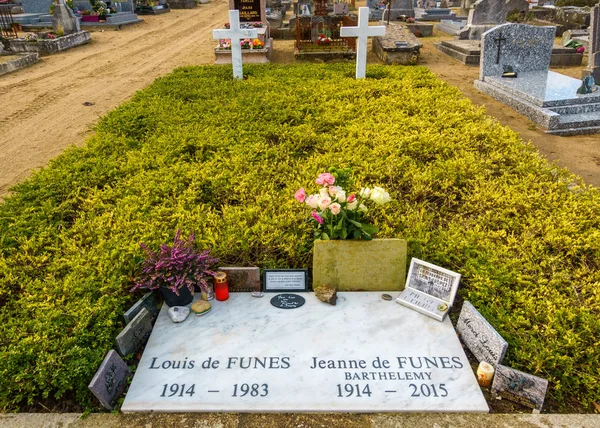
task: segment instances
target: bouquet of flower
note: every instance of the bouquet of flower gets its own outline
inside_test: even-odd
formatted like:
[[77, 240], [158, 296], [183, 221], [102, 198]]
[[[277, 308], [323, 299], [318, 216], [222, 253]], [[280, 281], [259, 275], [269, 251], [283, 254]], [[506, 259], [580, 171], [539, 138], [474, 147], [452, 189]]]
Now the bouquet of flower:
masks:
[[252, 41], [252, 49], [261, 49], [264, 47], [264, 43], [259, 39], [257, 38]]
[[219, 43], [219, 47], [222, 49], [231, 49], [231, 40], [229, 39], [220, 39]]
[[316, 44], [319, 45], [329, 45], [332, 41], [332, 39], [330, 37], [323, 33], [320, 33], [316, 41]]
[[240, 40], [240, 45], [242, 49], [251, 49], [252, 45], [252, 41], [250, 38], [246, 38], [242, 40]]
[[368, 211], [366, 204], [370, 201], [382, 206], [390, 201], [389, 195], [383, 188], [377, 187], [372, 188], [367, 187], [363, 188], [357, 193], [349, 193], [343, 186], [352, 185], [349, 169], [340, 169], [330, 168], [330, 172], [320, 174], [315, 182], [321, 187], [318, 193], [307, 195], [304, 188], [300, 188], [295, 194], [296, 200], [307, 205], [312, 209], [310, 221], [314, 225], [315, 239], [361, 239], [370, 240], [379, 228], [365, 222], [363, 218]]

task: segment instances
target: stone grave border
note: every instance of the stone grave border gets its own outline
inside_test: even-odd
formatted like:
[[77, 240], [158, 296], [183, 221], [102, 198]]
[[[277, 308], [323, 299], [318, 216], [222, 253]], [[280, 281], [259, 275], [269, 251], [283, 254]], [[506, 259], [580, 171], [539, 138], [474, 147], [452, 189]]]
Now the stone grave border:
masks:
[[54, 39], [34, 41], [28, 41], [21, 39], [8, 40], [9, 50], [15, 53], [29, 53], [33, 52], [43, 56], [44, 55], [49, 55], [63, 51], [88, 43], [91, 39], [91, 34], [86, 31], [82, 31]]
[[0, 63], [0, 76], [6, 74], [16, 71], [20, 69], [25, 68], [38, 62], [39, 60], [39, 53], [26, 53], [24, 54], [10, 54], [7, 56], [18, 56], [15, 59], [5, 62]]

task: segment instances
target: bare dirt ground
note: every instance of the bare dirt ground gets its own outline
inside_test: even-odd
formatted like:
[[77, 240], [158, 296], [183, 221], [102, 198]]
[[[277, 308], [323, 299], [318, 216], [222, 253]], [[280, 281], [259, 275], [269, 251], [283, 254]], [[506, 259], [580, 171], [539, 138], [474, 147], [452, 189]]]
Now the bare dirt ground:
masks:
[[[0, 196], [8, 194], [9, 187], [24, 179], [34, 170], [47, 165], [48, 161], [72, 145], [81, 145], [98, 119], [112, 109], [126, 101], [137, 91], [144, 88], [156, 78], [169, 73], [176, 67], [188, 65], [210, 64], [214, 61], [212, 29], [222, 26], [227, 20], [228, 0], [215, 0], [192, 10], [174, 10], [170, 13], [157, 16], [144, 16], [144, 23], [118, 31], [94, 32], [90, 44], [44, 58], [34, 66], [0, 77]], [[478, 67], [468, 67], [438, 52], [432, 44], [441, 38], [436, 32], [435, 37], [419, 39], [424, 43], [421, 64], [427, 66], [440, 78], [457, 87], [476, 104], [485, 106], [487, 112], [501, 123], [510, 126], [526, 140], [531, 140], [545, 157], [581, 176], [587, 183], [600, 186], [600, 135], [565, 137], [550, 136], [535, 128], [530, 121], [508, 107], [477, 91], [472, 83], [478, 74]], [[275, 40], [273, 62], [282, 63], [293, 62], [293, 41]], [[559, 70], [575, 77], [579, 77], [581, 68]], [[369, 63], [380, 61], [370, 52]]]

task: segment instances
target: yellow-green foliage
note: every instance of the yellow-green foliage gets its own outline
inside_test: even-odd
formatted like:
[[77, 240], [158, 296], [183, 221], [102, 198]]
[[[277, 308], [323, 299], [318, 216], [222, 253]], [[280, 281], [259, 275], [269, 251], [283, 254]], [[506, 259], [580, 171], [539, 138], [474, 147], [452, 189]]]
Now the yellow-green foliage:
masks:
[[355, 81], [353, 64], [288, 66], [245, 66], [248, 80], [232, 81], [230, 67], [182, 68], [157, 82], [103, 119], [85, 147], [70, 150], [18, 187], [0, 208], [0, 408], [13, 409], [48, 398], [72, 397], [83, 406], [92, 403], [86, 386], [122, 326], [122, 314], [135, 297], [128, 292], [143, 255], [139, 241], [155, 248], [171, 241], [178, 227], [186, 235], [195, 231], [199, 247], [209, 247], [225, 264], [256, 265], [265, 268], [304, 267], [311, 266], [312, 232], [305, 209], [292, 198], [295, 191], [331, 166], [353, 168], [356, 185], [379, 185], [388, 190], [395, 201], [372, 212], [381, 237], [401, 237], [409, 240], [409, 254], [457, 271], [463, 275], [460, 293], [480, 310], [510, 343], [506, 363], [551, 380], [551, 396], [565, 406], [572, 398], [586, 404], [600, 396], [599, 370], [600, 352], [600, 198], [597, 190], [577, 184], [577, 178], [547, 163], [510, 129], [500, 126], [424, 68], [371, 66], [366, 80]]

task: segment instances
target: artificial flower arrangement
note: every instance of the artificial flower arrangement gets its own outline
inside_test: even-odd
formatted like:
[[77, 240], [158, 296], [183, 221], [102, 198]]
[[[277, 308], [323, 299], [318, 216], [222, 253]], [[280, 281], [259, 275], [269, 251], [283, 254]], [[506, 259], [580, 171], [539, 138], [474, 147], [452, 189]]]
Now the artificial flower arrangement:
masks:
[[[244, 29], [247, 28], [263, 28], [264, 26], [265, 25], [261, 22], [260, 21], [256, 22], [250, 22], [240, 23], [240, 28]], [[230, 23], [225, 23], [225, 28], [228, 29], [230, 28]]]
[[231, 40], [229, 39], [220, 39], [219, 43], [219, 47], [222, 49], [231, 49]]
[[377, 227], [365, 222], [364, 217], [368, 210], [365, 204], [371, 201], [379, 206], [390, 202], [390, 194], [382, 188], [376, 186], [372, 188], [366, 187], [357, 192], [350, 192], [347, 188], [353, 184], [350, 175], [350, 169], [340, 169], [330, 168], [329, 172], [320, 174], [315, 181], [317, 185], [321, 186], [318, 193], [307, 195], [304, 188], [300, 188], [295, 194], [296, 200], [307, 205], [312, 209], [310, 221], [314, 227], [314, 235], [316, 240], [343, 239], [361, 239], [370, 240], [374, 234], [378, 231]]
[[323, 33], [320, 33], [316, 41], [316, 44], [321, 45], [329, 45], [332, 41], [332, 39], [330, 37]]
[[240, 45], [242, 49], [261, 49], [264, 47], [264, 43], [259, 39], [258, 38], [254, 39], [246, 38], [247, 39], [240, 40]]
[[23, 40], [27, 41], [31, 41], [50, 40], [56, 39], [57, 35], [52, 33], [28, 33], [23, 36]]

